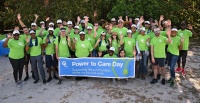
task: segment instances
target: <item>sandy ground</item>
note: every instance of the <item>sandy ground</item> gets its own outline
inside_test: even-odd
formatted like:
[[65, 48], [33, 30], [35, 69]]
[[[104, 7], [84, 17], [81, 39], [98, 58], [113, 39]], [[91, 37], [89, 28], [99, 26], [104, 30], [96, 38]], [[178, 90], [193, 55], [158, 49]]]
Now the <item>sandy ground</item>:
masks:
[[[64, 79], [61, 85], [56, 85], [57, 81], [54, 79], [47, 85], [43, 85], [41, 79], [38, 84], [33, 84], [33, 80], [31, 77], [21, 89], [16, 87], [13, 79], [12, 70], [11, 66], [7, 57], [0, 57], [0, 103], [173, 103], [200, 103], [200, 53], [199, 55], [200, 49], [200, 44], [197, 45], [193, 43], [194, 44], [190, 44], [190, 49], [188, 53], [186, 73], [186, 77], [180, 76], [182, 75], [176, 72], [177, 80], [176, 84], [173, 88], [169, 87], [169, 84], [163, 85], [160, 82], [154, 85], [150, 84], [152, 77], [147, 76], [145, 81], [137, 78], [131, 79], [127, 82], [125, 80], [121, 80], [114, 83], [110, 79], [90, 78], [86, 80], [79, 81], [75, 81], [74, 78]], [[167, 70], [166, 78], [169, 78], [169, 71]], [[24, 72], [23, 77], [24, 79], [25, 74]]]

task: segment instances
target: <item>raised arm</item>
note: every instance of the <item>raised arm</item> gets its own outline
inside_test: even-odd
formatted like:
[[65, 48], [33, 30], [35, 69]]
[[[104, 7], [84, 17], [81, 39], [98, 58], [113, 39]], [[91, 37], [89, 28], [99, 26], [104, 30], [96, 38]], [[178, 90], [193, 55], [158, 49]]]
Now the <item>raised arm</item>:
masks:
[[76, 26], [79, 26], [80, 20], [81, 20], [79, 15], [77, 18], [77, 21]]
[[34, 23], [38, 24], [37, 23], [37, 22], [39, 15], [35, 14], [34, 13], [35, 18]]
[[18, 13], [17, 17], [20, 24], [22, 28], [26, 26], [25, 25], [22, 21], [21, 19], [21, 15], [19, 14]]
[[94, 24], [97, 20], [96, 21], [97, 17], [97, 12], [95, 10], [93, 17], [93, 22]]
[[168, 36], [167, 42], [170, 43], [172, 42], [171, 37], [171, 20], [167, 20], [167, 30], [166, 34], [167, 32], [167, 38]]
[[8, 43], [9, 39], [13, 36], [10, 34], [9, 35], [8, 33], [7, 38], [3, 44], [4, 49], [5, 48], [8, 48]]
[[163, 28], [161, 24], [164, 19], [164, 16], [162, 14], [160, 17], [158, 27], [159, 25], [160, 30], [163, 30]]
[[197, 37], [197, 33], [193, 30], [193, 28], [191, 24], [188, 24], [188, 28], [192, 33], [192, 37]]

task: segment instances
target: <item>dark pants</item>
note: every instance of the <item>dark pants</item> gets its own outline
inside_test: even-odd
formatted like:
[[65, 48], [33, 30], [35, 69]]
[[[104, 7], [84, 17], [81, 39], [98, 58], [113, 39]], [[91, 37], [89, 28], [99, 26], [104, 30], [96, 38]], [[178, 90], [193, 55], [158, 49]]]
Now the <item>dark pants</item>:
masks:
[[168, 66], [170, 66], [170, 70], [171, 78], [175, 78], [175, 68], [174, 70], [177, 60], [178, 60], [178, 56], [176, 55], [174, 55], [168, 52], [167, 57], [168, 55]]
[[178, 62], [177, 60], [178, 66], [179, 68], [180, 66], [181, 58], [182, 60], [182, 66], [184, 70], [186, 62], [187, 54], [187, 50], [181, 50], [179, 53]]
[[40, 74], [43, 80], [45, 79], [45, 74], [43, 64], [43, 59], [42, 55], [38, 55], [40, 56], [32, 56], [30, 57], [31, 61], [31, 65], [34, 73], [35, 74], [35, 78], [38, 79], [39, 79], [38, 69], [39, 67], [40, 73]]
[[[9, 58], [9, 60], [12, 66], [13, 70], [13, 74], [15, 81], [16, 83], [17, 81], [22, 79], [23, 70], [24, 64], [24, 58], [19, 59], [15, 59]], [[19, 74], [19, 80], [18, 77], [18, 72]]]
[[146, 74], [147, 72], [147, 63], [146, 65], [147, 61], [147, 53], [146, 55], [145, 51], [141, 51], [142, 56], [142, 60], [141, 58], [140, 60], [139, 64], [140, 62], [139, 66], [139, 70], [140, 74]]

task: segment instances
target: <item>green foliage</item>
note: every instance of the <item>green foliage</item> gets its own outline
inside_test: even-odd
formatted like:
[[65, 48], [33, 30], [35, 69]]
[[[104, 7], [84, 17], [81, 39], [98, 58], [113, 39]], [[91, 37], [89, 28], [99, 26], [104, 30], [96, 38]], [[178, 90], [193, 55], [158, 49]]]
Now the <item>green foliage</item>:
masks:
[[[184, 20], [191, 22], [194, 28], [199, 32], [200, 22], [200, 0], [0, 0], [0, 18], [1, 30], [13, 28], [15, 25], [19, 25], [17, 18], [17, 14], [20, 13], [22, 17], [22, 21], [28, 26], [34, 21], [34, 15], [35, 13], [39, 15], [38, 22], [45, 19], [46, 17], [50, 16], [52, 21], [54, 22], [58, 19], [69, 20], [76, 21], [77, 15], [82, 17], [86, 15], [90, 17], [90, 21], [92, 21], [94, 11], [97, 11], [98, 15], [98, 20], [102, 19], [101, 18], [109, 20], [114, 17], [123, 16], [124, 18], [126, 13], [130, 17], [139, 17], [143, 15], [146, 20], [150, 18], [150, 17], [159, 20], [160, 15], [164, 15], [166, 20], [171, 18], [173, 25], [179, 26], [179, 23]], [[49, 2], [46, 6], [45, 1]]]

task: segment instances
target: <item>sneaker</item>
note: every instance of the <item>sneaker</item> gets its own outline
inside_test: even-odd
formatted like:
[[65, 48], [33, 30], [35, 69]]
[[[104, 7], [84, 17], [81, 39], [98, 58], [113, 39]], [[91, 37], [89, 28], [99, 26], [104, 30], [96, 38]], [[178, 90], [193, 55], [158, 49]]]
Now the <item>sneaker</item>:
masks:
[[49, 77], [47, 80], [47, 82], [50, 82], [52, 79], [52, 77]]
[[24, 79], [24, 81], [27, 81], [29, 78], [28, 74]]
[[161, 74], [158, 74], [157, 77], [158, 80], [160, 80]]
[[61, 84], [62, 80], [63, 79], [59, 79], [58, 83], [56, 84]]
[[158, 82], [158, 80], [156, 79], [154, 79], [149, 83], [154, 84]]
[[165, 85], [165, 79], [162, 79], [161, 84], [164, 85]]
[[180, 68], [178, 68], [174, 71], [177, 72], [181, 72], [183, 70]]
[[15, 87], [22, 88], [22, 86], [21, 82], [17, 82], [16, 85], [17, 86]]
[[43, 84], [46, 84], [47, 82], [45, 78], [43, 81]]
[[53, 78], [57, 80], [59, 79], [54, 73]]
[[170, 84], [170, 87], [173, 87], [175, 83], [174, 79]]
[[145, 80], [145, 76], [146, 75], [142, 74], [141, 79], [144, 80]]
[[182, 74], [183, 76], [186, 75], [186, 74], [183, 68], [182, 70]]
[[38, 83], [39, 80], [37, 79], [33, 82], [34, 84]]
[[170, 79], [165, 82], [167, 83], [171, 83], [172, 82], [172, 78], [170, 78]]

